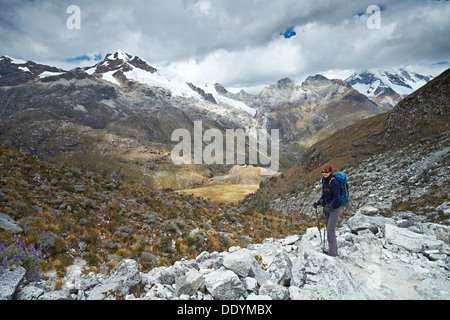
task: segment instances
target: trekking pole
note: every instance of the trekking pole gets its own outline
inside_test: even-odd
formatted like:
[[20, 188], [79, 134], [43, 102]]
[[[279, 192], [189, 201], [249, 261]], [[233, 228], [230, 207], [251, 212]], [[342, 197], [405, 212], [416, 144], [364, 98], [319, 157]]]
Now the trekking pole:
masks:
[[315, 208], [316, 214], [317, 224], [319, 235], [321, 240], [321, 244], [323, 244], [322, 236], [321, 234], [321, 230], [319, 218], [317, 210], [317, 208]]
[[323, 247], [323, 251], [325, 251], [325, 244], [326, 240], [325, 242], [326, 236], [326, 225], [324, 225], [324, 236]]

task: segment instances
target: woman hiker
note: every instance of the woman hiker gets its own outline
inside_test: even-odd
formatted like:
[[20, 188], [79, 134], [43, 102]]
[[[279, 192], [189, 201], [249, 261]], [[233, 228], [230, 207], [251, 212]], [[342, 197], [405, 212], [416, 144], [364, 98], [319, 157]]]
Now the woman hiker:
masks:
[[313, 205], [316, 209], [319, 205], [323, 205], [323, 212], [325, 216], [325, 221], [329, 246], [328, 255], [333, 257], [337, 256], [337, 243], [335, 231], [340, 213], [340, 184], [333, 176], [333, 168], [328, 164], [322, 165], [322, 195], [319, 201], [315, 202]]

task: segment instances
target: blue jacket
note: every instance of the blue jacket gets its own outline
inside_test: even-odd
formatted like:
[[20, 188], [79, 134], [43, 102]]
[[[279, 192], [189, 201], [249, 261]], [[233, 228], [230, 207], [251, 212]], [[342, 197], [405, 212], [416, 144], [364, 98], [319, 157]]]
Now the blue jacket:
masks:
[[[329, 204], [333, 208], [338, 208], [340, 205], [340, 187], [339, 183], [336, 179], [332, 179], [332, 175], [326, 179], [322, 177], [322, 194], [321, 199], [325, 199], [325, 203]], [[330, 185], [330, 181], [331, 179], [331, 186]]]

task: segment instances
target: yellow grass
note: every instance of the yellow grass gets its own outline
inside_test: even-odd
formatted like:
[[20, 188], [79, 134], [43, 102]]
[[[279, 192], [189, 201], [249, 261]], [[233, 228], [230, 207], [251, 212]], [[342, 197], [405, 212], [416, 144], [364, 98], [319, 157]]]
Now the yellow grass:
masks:
[[236, 203], [244, 199], [246, 195], [257, 191], [260, 185], [246, 185], [224, 184], [214, 184], [209, 186], [192, 189], [179, 190], [178, 193], [192, 194], [197, 197], [208, 199], [212, 202], [219, 203], [225, 203], [227, 204]]

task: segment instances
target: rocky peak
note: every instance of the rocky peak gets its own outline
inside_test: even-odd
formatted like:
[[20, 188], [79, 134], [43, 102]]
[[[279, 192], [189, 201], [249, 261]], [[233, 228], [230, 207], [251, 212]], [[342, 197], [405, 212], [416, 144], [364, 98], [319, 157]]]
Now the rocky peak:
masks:
[[293, 92], [299, 89], [301, 87], [297, 84], [296, 84], [294, 80], [290, 78], [279, 79], [281, 80], [277, 81], [277, 83], [271, 84], [263, 89], [259, 95], [261, 97], [269, 97], [274, 95], [277, 96], [282, 95], [286, 95], [290, 96]]
[[131, 70], [134, 68], [138, 68], [147, 71], [151, 73], [156, 73], [157, 69], [152, 67], [146, 62], [137, 56], [133, 56], [119, 50], [111, 54], [107, 54], [104, 59], [104, 60], [92, 67], [85, 68], [88, 70], [95, 68], [95, 73], [105, 73], [111, 71], [121, 71], [126, 72]]
[[352, 88], [348, 82], [338, 79], [329, 79], [322, 75], [318, 74], [314, 76], [310, 76], [302, 83], [301, 87], [306, 90], [310, 89], [311, 90], [320, 90], [320, 88], [327, 88], [327, 91], [332, 90], [336, 90], [342, 92]]
[[295, 87], [296, 85], [295, 81], [293, 79], [289, 78], [285, 78], [280, 80], [276, 83], [276, 88], [279, 89], [283, 90], [287, 89], [291, 89]]
[[228, 92], [224, 86], [219, 83], [216, 83], [214, 86], [215, 89], [219, 94], [226, 95]]
[[63, 70], [58, 68], [40, 64], [30, 61], [25, 61], [11, 58], [3, 55], [0, 59], [0, 87], [5, 86], [14, 86], [18, 85], [23, 84], [29, 81], [34, 80], [49, 73], [57, 73], [66, 72]]
[[302, 84], [302, 86], [319, 85], [319, 84], [322, 85], [327, 84], [331, 82], [331, 80], [330, 80], [324, 76], [319, 74], [318, 74], [314, 76], [309, 76]]

